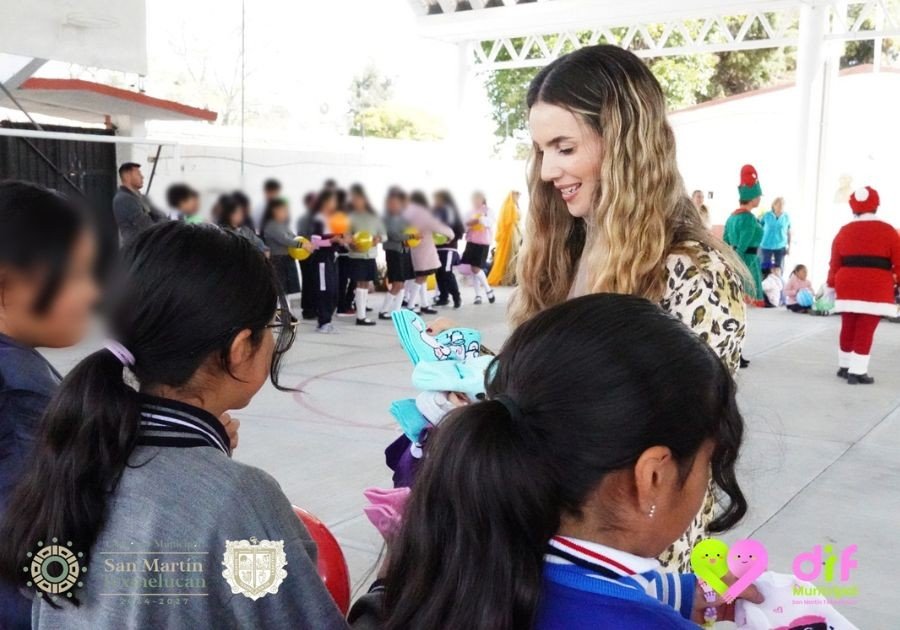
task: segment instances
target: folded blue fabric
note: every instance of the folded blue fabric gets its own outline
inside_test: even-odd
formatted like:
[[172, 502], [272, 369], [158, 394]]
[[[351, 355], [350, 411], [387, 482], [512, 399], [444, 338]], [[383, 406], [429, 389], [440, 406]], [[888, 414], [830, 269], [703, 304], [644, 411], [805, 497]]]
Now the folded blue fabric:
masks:
[[480, 356], [481, 340], [481, 335], [479, 331], [468, 328], [453, 328], [441, 332], [435, 338], [440, 345], [451, 350], [451, 355], [449, 358], [463, 361]]
[[418, 410], [415, 399], [405, 399], [396, 401], [391, 404], [390, 412], [400, 426], [407, 438], [414, 443], [419, 441], [419, 437], [424, 429], [429, 423], [427, 419]]
[[421, 361], [463, 361], [480, 355], [481, 335], [477, 330], [466, 328], [454, 328], [443, 331], [435, 337], [427, 333], [427, 325], [421, 317], [410, 310], [399, 310], [392, 313], [392, 319], [401, 345], [415, 366]]
[[485, 355], [472, 358], [464, 362], [456, 361], [419, 362], [414, 368], [412, 382], [414, 388], [425, 391], [436, 391], [461, 392], [473, 399], [485, 394], [485, 375], [493, 357]]

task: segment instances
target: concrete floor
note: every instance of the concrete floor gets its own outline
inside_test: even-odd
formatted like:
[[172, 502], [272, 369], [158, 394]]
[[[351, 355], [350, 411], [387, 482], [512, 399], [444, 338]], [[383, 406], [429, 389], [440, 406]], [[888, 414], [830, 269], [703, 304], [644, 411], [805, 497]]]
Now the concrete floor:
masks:
[[[770, 568], [788, 574], [792, 557], [819, 544], [858, 545], [858, 567], [851, 575], [851, 583], [859, 588], [858, 603], [840, 609], [859, 628], [899, 628], [900, 618], [887, 578], [897, 575], [895, 565], [884, 558], [900, 527], [900, 325], [883, 322], [878, 330], [870, 371], [876, 378], [876, 385], [851, 387], [835, 378], [838, 319], [796, 315], [782, 310], [752, 310], [745, 353], [753, 365], [739, 374], [740, 403], [748, 428], [738, 476], [751, 504], [748, 516], [725, 540], [752, 536], [764, 542], [770, 554]], [[235, 414], [242, 420], [241, 443], [235, 456], [276, 476], [290, 500], [324, 520], [338, 538], [346, 554], [355, 587], [366, 588], [382, 547], [380, 537], [362, 514], [364, 488], [372, 486], [390, 487], [390, 471], [384, 466], [383, 449], [399, 433], [387, 410], [391, 400], [415, 395], [410, 385], [410, 364], [400, 348], [389, 321], [372, 328], [356, 328], [352, 318], [337, 321], [339, 336], [318, 336], [306, 321], [282, 369], [283, 383], [300, 388], [303, 394], [282, 393], [267, 385], [248, 408]], [[498, 303], [446, 311], [461, 324], [480, 328], [487, 346], [499, 348], [507, 333], [504, 315], [507, 291], [500, 290]], [[49, 359], [64, 370], [95, 345], [93, 341], [73, 350], [47, 352]]]

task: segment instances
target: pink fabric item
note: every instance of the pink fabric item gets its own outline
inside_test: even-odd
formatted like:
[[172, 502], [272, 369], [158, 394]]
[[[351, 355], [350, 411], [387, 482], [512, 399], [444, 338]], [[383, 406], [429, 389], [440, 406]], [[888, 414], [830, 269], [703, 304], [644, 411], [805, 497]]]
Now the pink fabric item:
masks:
[[419, 245], [410, 249], [414, 270], [418, 272], [439, 269], [441, 266], [433, 236], [435, 232], [442, 234], [451, 239], [455, 236], [453, 230], [437, 219], [429, 209], [415, 204], [410, 204], [404, 212], [404, 217], [410, 225], [418, 230], [421, 240]]
[[787, 305], [793, 305], [797, 303], [796, 297], [799, 290], [805, 288], [814, 293], [811, 282], [808, 280], [800, 280], [796, 275], [792, 274], [791, 275], [784, 286], [783, 294]]
[[317, 249], [327, 247], [332, 245], [331, 239], [325, 239], [318, 235], [312, 235], [310, 240], [316, 250]]
[[794, 630], [798, 628], [802, 628], [819, 624], [824, 628], [827, 621], [824, 616], [814, 615], [807, 615], [802, 617], [792, 620], [788, 626], [782, 626], [773, 630]]
[[485, 205], [479, 209], [473, 209], [468, 215], [466, 219], [466, 224], [480, 216], [480, 222], [483, 228], [479, 230], [468, 228], [466, 234], [466, 242], [475, 244], [486, 245], [491, 245], [493, 241], [492, 223], [489, 210]]
[[363, 508], [364, 512], [370, 521], [386, 540], [393, 536], [398, 530], [401, 524], [404, 510], [410, 491], [409, 487], [402, 487], [391, 489], [373, 488], [365, 489], [364, 495], [371, 503]]

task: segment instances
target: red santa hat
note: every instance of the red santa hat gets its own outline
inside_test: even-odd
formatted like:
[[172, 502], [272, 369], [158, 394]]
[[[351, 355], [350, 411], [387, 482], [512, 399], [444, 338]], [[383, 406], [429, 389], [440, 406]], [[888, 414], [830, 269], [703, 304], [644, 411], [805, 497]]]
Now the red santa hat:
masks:
[[853, 213], [858, 215], [868, 213], [874, 213], [878, 208], [880, 203], [880, 199], [876, 190], [866, 185], [865, 187], [858, 189], [852, 193], [849, 199], [849, 203]]
[[755, 169], [752, 165], [747, 164], [742, 167], [740, 174], [740, 182], [738, 187], [739, 195], [739, 199], [741, 203], [745, 203], [762, 196], [762, 191], [758, 179], [758, 175]]

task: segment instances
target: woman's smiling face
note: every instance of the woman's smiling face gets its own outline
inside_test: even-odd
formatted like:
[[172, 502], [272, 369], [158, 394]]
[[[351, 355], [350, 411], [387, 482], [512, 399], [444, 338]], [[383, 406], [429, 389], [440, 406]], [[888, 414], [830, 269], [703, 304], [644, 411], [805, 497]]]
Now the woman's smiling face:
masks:
[[529, 128], [536, 149], [542, 156], [540, 176], [542, 180], [553, 185], [567, 206], [570, 213], [576, 217], [585, 217], [592, 211], [594, 198], [599, 189], [599, 174], [602, 155], [602, 143], [598, 134], [580, 121], [577, 116], [567, 109], [538, 101], [529, 111]]

